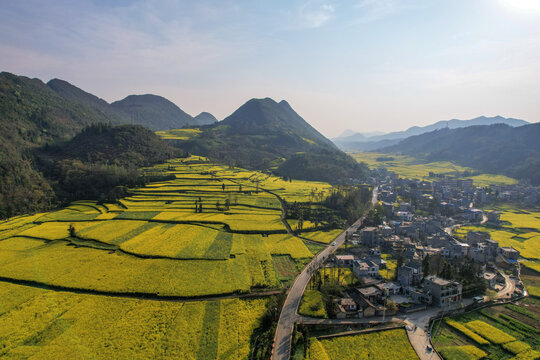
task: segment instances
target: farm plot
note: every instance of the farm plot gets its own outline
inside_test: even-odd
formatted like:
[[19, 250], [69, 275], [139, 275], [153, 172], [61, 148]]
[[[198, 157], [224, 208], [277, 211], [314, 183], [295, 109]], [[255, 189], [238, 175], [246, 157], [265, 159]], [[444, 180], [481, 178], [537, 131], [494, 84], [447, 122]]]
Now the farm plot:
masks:
[[61, 358], [132, 359], [167, 358], [195, 359], [247, 359], [249, 355], [250, 339], [266, 306], [266, 300], [242, 300], [234, 299], [217, 301], [181, 302], [153, 301], [67, 293], [44, 290], [30, 287], [1, 283], [0, 294], [3, 300], [0, 304], [0, 337], [2, 341], [0, 357], [43, 359]]
[[64, 288], [79, 289], [90, 291], [120, 293], [146, 293], [167, 296], [189, 297], [239, 292], [249, 292], [252, 286], [275, 288], [278, 284], [274, 273], [265, 273], [260, 261], [247, 255], [240, 255], [228, 260], [190, 260], [142, 259], [131, 256], [86, 247], [76, 248], [63, 242], [57, 242], [24, 251], [3, 250], [0, 254], [0, 276], [19, 280], [36, 282]]
[[446, 318], [442, 324], [435, 327], [434, 332], [433, 343], [446, 360], [459, 359], [476, 359], [485, 357], [495, 359], [534, 358], [539, 355], [540, 341], [536, 338], [540, 331], [540, 324], [535, 314], [525, 307], [512, 304], [492, 307], [451, 318]]
[[404, 329], [393, 329], [391, 330], [381, 331], [351, 336], [336, 337], [328, 339], [317, 340], [311, 337], [306, 359], [311, 360], [335, 360], [339, 359], [348, 360], [365, 360], [369, 359], [386, 360], [392, 360], [399, 359], [408, 360], [419, 359], [410, 343]]
[[326, 244], [328, 244], [334, 241], [336, 237], [340, 235], [343, 231], [339, 229], [335, 229], [333, 230], [320, 231], [310, 232], [305, 232], [301, 234], [301, 237], [305, 238], [309, 240]]
[[301, 300], [299, 310], [299, 314], [306, 316], [318, 318], [328, 318], [326, 311], [323, 300], [322, 293], [316, 290], [306, 290]]
[[536, 260], [540, 260], [540, 212], [531, 211], [520, 209], [504, 207], [500, 209], [501, 213], [501, 220], [503, 224], [501, 228], [496, 228], [485, 226], [467, 226], [455, 228], [454, 233], [458, 238], [465, 239], [468, 231], [482, 231], [489, 232], [492, 238], [499, 243], [499, 246], [512, 247], [520, 251], [521, 256], [528, 259]]

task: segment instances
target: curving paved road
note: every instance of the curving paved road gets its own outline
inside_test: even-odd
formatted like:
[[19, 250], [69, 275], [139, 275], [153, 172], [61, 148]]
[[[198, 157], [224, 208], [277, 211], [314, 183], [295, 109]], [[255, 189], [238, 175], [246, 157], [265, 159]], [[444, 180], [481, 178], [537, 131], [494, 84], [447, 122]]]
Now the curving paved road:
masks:
[[[311, 261], [296, 278], [293, 284], [289, 290], [281, 312], [277, 326], [272, 355], [271, 360], [287, 360], [290, 358], [291, 342], [294, 324], [297, 319], [297, 311], [303, 294], [307, 286], [312, 275], [329, 256], [336, 251], [336, 249], [344, 243], [346, 232], [352, 233], [358, 229], [365, 217], [359, 219], [345, 231], [344, 231], [333, 241], [337, 244], [334, 246], [331, 244], [322, 251], [315, 257]], [[377, 200], [377, 188], [373, 190], [372, 204], [375, 204]]]
[[501, 275], [504, 277], [505, 281], [505, 287], [498, 292], [497, 295], [497, 299], [501, 299], [510, 297], [514, 292], [515, 290], [515, 284], [513, 280], [507, 275], [501, 272]]

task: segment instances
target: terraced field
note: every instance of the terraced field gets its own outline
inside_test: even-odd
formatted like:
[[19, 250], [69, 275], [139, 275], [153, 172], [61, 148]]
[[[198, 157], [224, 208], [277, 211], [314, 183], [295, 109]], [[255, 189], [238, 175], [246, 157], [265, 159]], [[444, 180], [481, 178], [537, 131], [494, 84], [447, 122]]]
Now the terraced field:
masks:
[[540, 355], [540, 342], [537, 337], [540, 333], [540, 326], [537, 313], [538, 307], [533, 305], [534, 309], [530, 309], [530, 304], [515, 305], [510, 304], [492, 307], [452, 318], [447, 318], [441, 323], [437, 322], [434, 327], [433, 344], [446, 360], [477, 359], [486, 358], [495, 360], [510, 359], [537, 359]]
[[[76, 201], [66, 208], [55, 212], [11, 219], [0, 224], [0, 277], [16, 280], [50, 285], [61, 288], [114, 293], [149, 293], [155, 295], [187, 297], [248, 292], [255, 288], [275, 289], [280, 287], [280, 275], [273, 265], [272, 256], [290, 256], [297, 270], [314, 255], [301, 238], [287, 234], [287, 227], [282, 218], [282, 201], [318, 201], [330, 190], [329, 184], [300, 181], [287, 181], [265, 174], [215, 165], [200, 157], [172, 161], [143, 170], [150, 176], [175, 178], [130, 190], [130, 195], [114, 204], [100, 204], [90, 201]], [[337, 236], [338, 232], [305, 233], [324, 244]]]
[[[78, 201], [63, 209], [53, 212], [13, 218], [0, 223], [0, 332], [0, 355], [16, 358], [55, 358], [60, 351], [67, 357], [110, 358], [120, 353], [127, 358], [240, 359], [248, 357], [251, 335], [265, 309], [266, 300], [223, 299], [223, 297], [276, 290], [289, 283], [319, 249], [338, 235], [340, 231], [305, 233], [309, 240], [289, 234], [289, 226], [295, 228], [296, 220], [283, 220], [282, 202], [318, 202], [331, 190], [330, 184], [299, 181], [287, 181], [261, 173], [215, 165], [200, 156], [171, 161], [142, 171], [148, 176], [170, 179], [129, 190], [130, 195], [114, 204]], [[305, 221], [304, 229], [315, 225]], [[220, 295], [222, 300], [212, 298]]]

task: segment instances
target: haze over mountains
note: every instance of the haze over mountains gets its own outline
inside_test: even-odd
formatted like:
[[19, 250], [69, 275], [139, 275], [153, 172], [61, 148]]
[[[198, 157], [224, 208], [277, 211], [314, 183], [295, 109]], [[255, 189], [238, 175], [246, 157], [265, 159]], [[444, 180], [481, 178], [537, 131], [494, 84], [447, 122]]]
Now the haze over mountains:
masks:
[[506, 124], [480, 125], [454, 129], [445, 128], [407, 138], [394, 145], [377, 150], [384, 153], [395, 153], [411, 155], [429, 161], [451, 161], [457, 164], [474, 168], [485, 172], [502, 174], [519, 179], [525, 179], [535, 185], [540, 185], [540, 122], [517, 127], [513, 127]]
[[445, 128], [454, 129], [472, 126], [481, 125], [506, 124], [515, 127], [530, 124], [526, 121], [512, 118], [505, 118], [500, 116], [490, 117], [481, 116], [470, 120], [460, 120], [456, 119], [441, 121], [422, 127], [414, 126], [404, 131], [393, 132], [386, 134], [372, 136], [371, 134], [356, 133], [351, 135], [341, 136], [332, 140], [342, 149], [347, 150], [360, 150], [369, 151], [396, 144], [402, 139], [412, 136], [418, 135], [436, 130]]

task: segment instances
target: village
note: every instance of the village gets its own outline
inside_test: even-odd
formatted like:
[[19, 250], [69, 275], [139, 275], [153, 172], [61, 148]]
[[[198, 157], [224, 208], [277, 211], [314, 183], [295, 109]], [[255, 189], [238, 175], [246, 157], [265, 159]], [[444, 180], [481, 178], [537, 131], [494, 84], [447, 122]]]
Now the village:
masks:
[[[452, 230], [458, 226], [484, 224], [494, 227], [501, 226], [500, 213], [496, 211], [483, 211], [474, 207], [497, 199], [514, 200], [537, 205], [539, 200], [537, 188], [517, 186], [492, 186], [488, 188], [473, 187], [473, 180], [446, 179], [430, 182], [402, 178], [384, 169], [377, 169], [372, 172], [372, 183], [377, 185], [379, 203], [357, 231], [346, 235], [345, 243], [325, 263], [327, 278], [335, 278], [331, 271], [336, 268], [339, 286], [340, 269], [349, 269], [356, 279], [332, 294], [327, 300], [332, 302], [328, 316], [339, 319], [390, 316], [397, 313], [406, 314], [425, 310], [450, 311], [491, 301], [504, 300], [524, 295], [525, 290], [519, 279], [519, 251], [510, 247], [501, 247], [485, 231], [468, 231], [464, 240], [452, 236]], [[310, 287], [320, 287], [323, 282], [315, 277]]]

